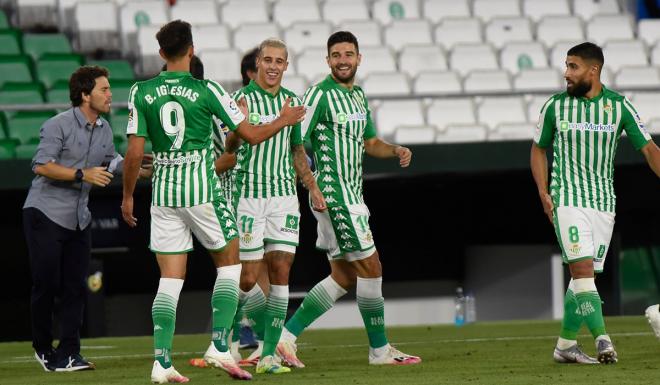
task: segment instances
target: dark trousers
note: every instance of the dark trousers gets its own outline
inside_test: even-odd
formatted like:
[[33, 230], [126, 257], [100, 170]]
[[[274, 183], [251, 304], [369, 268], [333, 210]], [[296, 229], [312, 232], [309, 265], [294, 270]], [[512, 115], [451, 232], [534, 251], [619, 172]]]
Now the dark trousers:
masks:
[[28, 246], [30, 259], [32, 280], [31, 303], [31, 319], [33, 346], [36, 351], [47, 351], [51, 349], [53, 340], [52, 328], [55, 297], [60, 298], [59, 317], [61, 329], [60, 343], [57, 348], [59, 357], [80, 353], [80, 336], [86, 292], [86, 280], [90, 260], [91, 238], [91, 225], [84, 230], [69, 230], [57, 224], [36, 208], [26, 208], [23, 212], [24, 231]]

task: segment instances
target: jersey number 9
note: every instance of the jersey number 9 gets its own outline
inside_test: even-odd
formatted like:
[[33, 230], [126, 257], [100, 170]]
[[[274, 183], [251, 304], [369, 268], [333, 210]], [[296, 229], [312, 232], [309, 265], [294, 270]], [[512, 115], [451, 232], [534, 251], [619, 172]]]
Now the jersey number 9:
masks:
[[176, 136], [171, 146], [171, 150], [179, 150], [183, 143], [186, 125], [185, 124], [185, 120], [183, 108], [177, 101], [170, 101], [164, 104], [163, 104], [160, 110], [160, 117], [161, 125], [168, 136]]

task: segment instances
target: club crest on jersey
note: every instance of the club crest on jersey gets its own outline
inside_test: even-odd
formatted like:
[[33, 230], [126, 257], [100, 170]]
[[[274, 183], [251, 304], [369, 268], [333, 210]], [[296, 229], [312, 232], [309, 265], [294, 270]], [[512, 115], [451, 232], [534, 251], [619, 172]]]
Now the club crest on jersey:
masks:
[[244, 243], [249, 244], [252, 242], [253, 238], [252, 234], [249, 232], [247, 232], [242, 235], [241, 239]]
[[603, 108], [604, 112], [608, 114], [611, 114], [613, 110], [612, 104], [609, 101]]

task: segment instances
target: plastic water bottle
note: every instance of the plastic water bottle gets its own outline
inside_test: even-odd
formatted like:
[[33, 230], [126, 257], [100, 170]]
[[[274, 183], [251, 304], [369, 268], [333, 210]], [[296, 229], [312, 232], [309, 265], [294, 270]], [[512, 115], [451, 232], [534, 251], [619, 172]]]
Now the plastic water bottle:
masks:
[[455, 305], [455, 326], [459, 327], [465, 324], [465, 320], [466, 310], [466, 306], [465, 298], [463, 294], [463, 288], [459, 286], [456, 290]]
[[465, 297], [465, 307], [466, 311], [465, 316], [465, 323], [472, 323], [476, 322], [477, 318], [476, 311], [476, 304], [474, 295], [470, 292], [468, 292]]

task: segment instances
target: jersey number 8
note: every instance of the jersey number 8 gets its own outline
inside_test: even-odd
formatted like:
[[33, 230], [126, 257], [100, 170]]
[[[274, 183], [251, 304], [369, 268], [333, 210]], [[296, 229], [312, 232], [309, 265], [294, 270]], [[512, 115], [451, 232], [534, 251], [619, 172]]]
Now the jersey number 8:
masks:
[[179, 150], [183, 143], [186, 125], [185, 124], [185, 120], [183, 108], [177, 101], [170, 101], [164, 104], [163, 104], [160, 110], [160, 117], [161, 125], [168, 136], [176, 136], [171, 146], [171, 150]]

